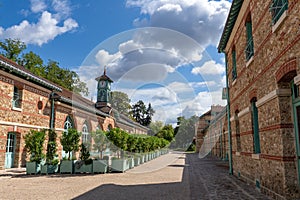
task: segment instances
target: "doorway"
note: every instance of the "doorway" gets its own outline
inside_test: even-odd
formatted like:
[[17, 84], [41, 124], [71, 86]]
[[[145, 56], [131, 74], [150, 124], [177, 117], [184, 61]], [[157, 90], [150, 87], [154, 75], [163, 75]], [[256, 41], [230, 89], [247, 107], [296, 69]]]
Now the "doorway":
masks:
[[6, 150], [5, 157], [5, 168], [12, 168], [14, 165], [15, 150], [16, 142], [16, 134], [13, 132], [9, 132], [7, 136]]

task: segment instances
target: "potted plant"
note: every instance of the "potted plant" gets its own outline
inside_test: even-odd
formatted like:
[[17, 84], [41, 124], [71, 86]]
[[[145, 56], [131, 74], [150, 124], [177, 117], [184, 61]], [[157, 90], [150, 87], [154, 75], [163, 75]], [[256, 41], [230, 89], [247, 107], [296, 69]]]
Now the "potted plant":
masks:
[[109, 143], [103, 130], [98, 130], [97, 131], [92, 133], [92, 137], [94, 141], [93, 148], [95, 151], [99, 153], [98, 159], [94, 159], [93, 162], [93, 173], [106, 173], [107, 171], [108, 165], [108, 161], [107, 159], [103, 159], [103, 151], [104, 151], [109, 147]]
[[122, 172], [126, 171], [129, 167], [128, 159], [124, 158], [124, 151], [126, 151], [127, 147], [127, 142], [128, 136], [129, 134], [122, 130], [118, 128], [115, 128], [106, 133], [107, 137], [113, 145], [110, 146], [116, 151], [117, 155], [117, 157], [114, 157], [111, 161], [111, 170], [114, 171]]
[[92, 159], [90, 159], [90, 154], [86, 145], [82, 143], [80, 147], [80, 160], [77, 160], [75, 163], [74, 172], [77, 173], [92, 173]]
[[57, 152], [57, 143], [56, 141], [57, 135], [55, 131], [50, 129], [49, 131], [48, 129], [48, 140], [46, 156], [46, 162], [41, 167], [41, 173], [43, 174], [47, 174], [56, 173], [58, 170], [58, 165], [59, 161], [57, 157], [58, 157]]
[[[67, 129], [69, 130], [65, 131], [60, 139], [60, 141], [63, 147], [63, 150], [67, 153], [68, 157], [61, 160], [60, 169], [60, 173], [73, 173], [73, 164], [74, 164], [73, 160], [71, 160], [71, 155], [72, 151], [74, 154], [79, 148], [80, 135], [82, 135], [75, 129]], [[72, 159], [76, 157], [73, 156]]]
[[40, 172], [40, 164], [42, 160], [45, 156], [43, 152], [43, 146], [45, 139], [45, 130], [41, 131], [30, 130], [30, 132], [24, 136], [25, 143], [25, 147], [30, 155], [30, 161], [28, 162], [26, 162], [26, 173], [29, 174], [36, 174]]

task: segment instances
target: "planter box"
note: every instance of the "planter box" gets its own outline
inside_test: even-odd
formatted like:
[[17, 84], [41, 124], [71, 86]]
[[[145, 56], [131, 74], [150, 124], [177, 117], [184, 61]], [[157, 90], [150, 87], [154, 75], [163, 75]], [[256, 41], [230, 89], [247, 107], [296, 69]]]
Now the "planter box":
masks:
[[107, 160], [93, 160], [92, 172], [95, 173], [105, 173], [107, 172], [108, 164]]
[[76, 161], [74, 167], [74, 173], [91, 173], [93, 172], [92, 168], [93, 170], [93, 165], [92, 163], [88, 164], [85, 164], [84, 161]]
[[129, 166], [128, 161], [127, 159], [112, 159], [111, 162], [111, 171], [116, 172], [126, 172], [124, 171], [128, 170]]
[[134, 160], [134, 166], [136, 166], [140, 165], [140, 162], [141, 158], [139, 157], [135, 157]]
[[58, 165], [52, 165], [44, 164], [46, 165], [41, 165], [41, 174], [53, 174], [58, 172]]
[[38, 174], [40, 171], [40, 164], [38, 164], [35, 162], [26, 162], [26, 174]]
[[130, 169], [134, 168], [135, 164], [134, 158], [128, 158], [128, 162], [129, 168]]
[[61, 160], [60, 165], [60, 173], [68, 173], [72, 174], [73, 172], [74, 165], [74, 161], [72, 160]]
[[143, 155], [138, 156], [140, 157], [140, 162], [142, 165], [145, 161], [145, 156]]

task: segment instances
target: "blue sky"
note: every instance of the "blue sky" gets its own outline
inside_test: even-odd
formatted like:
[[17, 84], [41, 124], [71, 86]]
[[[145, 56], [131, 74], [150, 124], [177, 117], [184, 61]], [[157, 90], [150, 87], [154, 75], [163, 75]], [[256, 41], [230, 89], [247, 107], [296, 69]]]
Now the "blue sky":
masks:
[[224, 105], [225, 101], [221, 99], [221, 90], [225, 85], [225, 74], [224, 59], [222, 55], [217, 53], [217, 47], [231, 3], [225, 0], [218, 1], [198, 0], [90, 0], [86, 1], [76, 0], [0, 0], [0, 39], [11, 38], [19, 38], [27, 44], [27, 51], [32, 51], [41, 56], [44, 61], [51, 59], [59, 62], [61, 67], [69, 68], [77, 72], [83, 81], [87, 82], [91, 95], [87, 98], [94, 98], [96, 92], [94, 79], [102, 73], [105, 64], [109, 76], [115, 81], [112, 89], [127, 92], [133, 103], [141, 99], [146, 103], [151, 102], [156, 112], [154, 119], [170, 123], [176, 122], [176, 117], [182, 115], [189, 117], [194, 114], [199, 115], [208, 110], [211, 104], [219, 104]]

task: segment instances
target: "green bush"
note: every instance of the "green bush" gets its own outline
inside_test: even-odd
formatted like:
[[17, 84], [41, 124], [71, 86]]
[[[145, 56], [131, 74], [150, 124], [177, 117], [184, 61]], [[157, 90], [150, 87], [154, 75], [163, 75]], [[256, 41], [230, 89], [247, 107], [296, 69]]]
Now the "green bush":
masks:
[[30, 130], [30, 132], [24, 136], [25, 143], [25, 147], [30, 154], [30, 161], [40, 163], [42, 159], [46, 158], [45, 157], [45, 155], [43, 152], [43, 146], [45, 139], [45, 134], [46, 136], [45, 130], [41, 131]]

